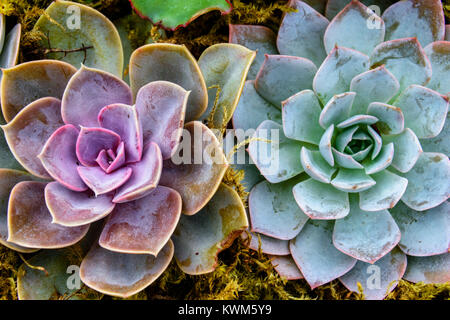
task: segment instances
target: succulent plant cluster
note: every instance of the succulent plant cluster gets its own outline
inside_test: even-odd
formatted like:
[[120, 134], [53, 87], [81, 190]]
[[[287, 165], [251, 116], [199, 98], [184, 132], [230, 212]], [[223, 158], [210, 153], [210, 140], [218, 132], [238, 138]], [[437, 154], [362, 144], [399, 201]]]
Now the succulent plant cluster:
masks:
[[[448, 112], [450, 86], [450, 42], [445, 40], [445, 23], [441, 1], [416, 0], [400, 1], [385, 9], [381, 18], [359, 1], [319, 1], [314, 3], [326, 9], [327, 18], [303, 1], [291, 0], [288, 4], [295, 10], [285, 14], [277, 36], [264, 26], [230, 25], [230, 42], [244, 45], [259, 52], [247, 81], [241, 99], [233, 117], [233, 128], [253, 131], [254, 135], [248, 146], [248, 152], [257, 169], [252, 165], [243, 166], [251, 192], [249, 196], [249, 214], [253, 236], [249, 245], [273, 256], [273, 263], [280, 275], [290, 279], [305, 278], [313, 289], [337, 278], [350, 290], [357, 291], [360, 282], [368, 299], [384, 298], [402, 277], [413, 282], [440, 283], [450, 281], [450, 207], [448, 201], [450, 193], [449, 129]], [[371, 266], [380, 269], [379, 283], [371, 283]]]
[[[1, 85], [1, 106], [6, 125], [2, 126], [7, 143], [1, 151], [10, 160], [1, 162], [0, 177], [0, 243], [24, 254], [47, 248], [29, 261], [48, 269], [49, 275], [23, 266], [18, 279], [19, 299], [48, 299], [56, 294], [63, 295], [75, 292], [66, 285], [71, 247], [81, 251], [80, 278], [86, 285], [100, 292], [125, 298], [147, 287], [165, 270], [174, 256], [180, 268], [191, 275], [213, 271], [217, 263], [217, 254], [231, 243], [248, 225], [243, 204], [235, 190], [221, 183], [228, 164], [217, 137], [208, 127], [198, 120], [208, 109], [208, 80], [228, 86], [228, 99], [237, 102], [242, 85], [255, 53], [239, 45], [223, 44], [209, 48], [197, 62], [184, 46], [169, 44], [150, 44], [134, 50], [129, 63], [130, 86], [121, 79], [123, 57], [120, 38], [113, 24], [98, 12], [85, 6], [65, 1], [59, 1], [52, 4], [36, 28], [52, 30], [51, 21], [63, 21], [68, 6], [78, 6], [83, 21], [89, 21], [88, 26], [79, 30], [50, 33], [48, 42], [77, 54], [63, 56], [64, 61], [47, 59], [27, 62], [4, 70]], [[106, 34], [111, 34], [112, 55], [106, 57], [92, 45], [93, 52], [84, 53], [72, 50], [83, 40], [88, 47], [92, 39], [102, 38]], [[218, 72], [217, 65], [224, 63], [224, 55], [231, 63], [232, 71], [225, 66]], [[184, 153], [182, 162], [172, 161], [180, 152]]]

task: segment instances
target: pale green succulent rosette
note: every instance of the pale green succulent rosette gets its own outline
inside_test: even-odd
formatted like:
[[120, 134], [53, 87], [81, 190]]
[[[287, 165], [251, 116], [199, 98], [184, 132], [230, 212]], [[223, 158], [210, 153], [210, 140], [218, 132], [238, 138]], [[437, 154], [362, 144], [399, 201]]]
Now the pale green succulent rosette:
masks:
[[[17, 282], [19, 299], [82, 298], [86, 288], [79, 289], [67, 284], [77, 277], [87, 286], [101, 293], [124, 298], [140, 292], [157, 279], [167, 268], [173, 257], [184, 272], [194, 275], [207, 273], [216, 269], [218, 253], [229, 246], [236, 237], [248, 227], [244, 206], [236, 191], [221, 182], [229, 164], [213, 131], [199, 121], [213, 102], [209, 101], [207, 86], [223, 86], [221, 102], [233, 113], [255, 52], [237, 44], [220, 44], [206, 49], [198, 62], [185, 46], [170, 44], [148, 44], [132, 52], [129, 62], [129, 85], [122, 80], [124, 54], [119, 34], [113, 24], [99, 12], [82, 5], [66, 1], [52, 3], [35, 27], [48, 35], [51, 45], [70, 52], [59, 60], [41, 60], [28, 62], [4, 70], [1, 85], [2, 113], [7, 123], [2, 128], [7, 142], [1, 152], [8, 150], [9, 158], [0, 165], [0, 243], [19, 252], [28, 253], [43, 249], [20, 268]], [[191, 148], [188, 161], [176, 162], [173, 157], [180, 151], [182, 133], [184, 142]], [[81, 20], [80, 29], [60, 28], [70, 14], [78, 14]], [[8, 163], [21, 163], [20, 171]], [[85, 46], [87, 55], [76, 49]], [[202, 157], [200, 163], [195, 159], [199, 151]], [[33, 263], [41, 268], [32, 269]]]
[[[251, 177], [249, 203], [252, 238], [249, 246], [255, 250], [261, 244], [262, 251], [274, 257], [273, 263], [280, 275], [288, 279], [306, 278], [312, 289], [338, 278], [349, 290], [358, 291], [357, 282], [361, 283], [367, 299], [383, 299], [401, 278], [414, 282], [441, 283], [450, 281], [450, 210], [448, 199], [450, 194], [449, 127], [448, 121], [450, 42], [443, 40], [446, 32], [441, 1], [400, 1], [387, 8], [380, 19], [360, 1], [322, 1], [330, 21], [306, 3], [298, 0], [288, 2], [296, 10], [284, 16], [277, 37], [270, 29], [260, 26], [230, 25], [230, 42], [241, 44], [259, 52], [250, 74], [256, 75], [255, 80], [248, 80], [233, 118], [234, 129], [256, 130], [248, 146], [248, 153], [262, 176], [255, 175], [253, 165], [240, 165]], [[379, 286], [371, 286], [373, 267], [379, 270]], [[343, 9], [334, 15], [332, 8]]]

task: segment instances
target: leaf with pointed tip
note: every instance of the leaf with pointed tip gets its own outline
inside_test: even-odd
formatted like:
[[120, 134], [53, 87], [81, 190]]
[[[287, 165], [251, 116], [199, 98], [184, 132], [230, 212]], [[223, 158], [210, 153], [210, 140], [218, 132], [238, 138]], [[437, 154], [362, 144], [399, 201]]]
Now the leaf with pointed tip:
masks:
[[426, 257], [421, 257], [407, 256], [408, 263], [406, 271], [403, 278], [407, 280], [415, 283], [422, 282], [428, 284], [442, 284], [450, 282], [450, 253], [444, 253], [444, 254]]
[[376, 211], [393, 208], [396, 205], [403, 195], [406, 189], [408, 182], [408, 180], [387, 170], [384, 170], [372, 175], [371, 178], [375, 180], [376, 184], [371, 188], [365, 191], [359, 193], [360, 208], [365, 211]]
[[[382, 258], [373, 264], [370, 264], [362, 261], [358, 261], [353, 269], [339, 279], [348, 289], [354, 292], [359, 292], [358, 283], [362, 285], [364, 297], [368, 300], [381, 300], [395, 288], [405, 272], [407, 264], [407, 260], [406, 255], [396, 248], [395, 248]], [[376, 286], [372, 286], [369, 278], [372, 273], [372, 271], [377, 269], [381, 270], [378, 289]]]
[[139, 120], [142, 125], [143, 140], [145, 145], [151, 141], [157, 143], [161, 150], [163, 159], [170, 159], [177, 150], [184, 124], [185, 115], [189, 94], [186, 90], [176, 84], [164, 81], [154, 81], [140, 88], [136, 97], [136, 108]]
[[400, 87], [400, 85], [394, 75], [382, 65], [378, 67], [355, 76], [352, 80], [350, 86], [350, 91], [356, 92], [356, 96], [352, 106], [351, 115], [365, 114], [370, 103], [374, 102], [385, 103], [387, 102], [396, 95]]
[[87, 68], [83, 65], [70, 80], [65, 90], [62, 100], [62, 115], [63, 119], [66, 124], [72, 124], [75, 126], [98, 127], [98, 117], [99, 113], [105, 106], [116, 103], [130, 105], [132, 104], [132, 99], [131, 92], [127, 84], [115, 76], [111, 74], [98, 69]]
[[[257, 52], [248, 49], [240, 45], [223, 43], [211, 46], [204, 51], [200, 57], [198, 63], [204, 77], [207, 87], [213, 89], [208, 92], [209, 99], [208, 107], [205, 113], [201, 116], [201, 120], [211, 119], [213, 125], [218, 128], [229, 122], [239, 101], [248, 72]], [[220, 90], [219, 98], [216, 102], [216, 93]]]
[[80, 192], [87, 190], [87, 187], [79, 175], [77, 169], [79, 162], [76, 153], [76, 143], [79, 135], [79, 131], [74, 125], [65, 125], [56, 130], [47, 141], [42, 150], [40, 155], [38, 156], [44, 167], [51, 177], [71, 190]]
[[241, 129], [245, 131], [251, 129], [255, 129], [265, 120], [271, 120], [278, 123], [282, 123], [281, 119], [282, 117], [280, 110], [260, 96], [257, 92], [254, 86], [255, 80], [249, 80], [245, 82], [243, 91], [238, 104], [232, 118], [233, 128], [236, 129]]
[[96, 166], [97, 162], [96, 160], [101, 150], [117, 150], [121, 140], [120, 136], [116, 133], [110, 130], [102, 128], [91, 128], [81, 127], [81, 129], [77, 140], [76, 147], [76, 153], [77, 157], [81, 164], [85, 166]]
[[445, 20], [442, 5], [440, 0], [409, 0], [407, 1], [400, 1], [394, 4], [387, 9], [382, 16], [386, 24], [386, 40], [390, 40], [409, 37], [417, 37], [423, 47], [434, 41], [443, 40], [445, 32]]
[[406, 205], [415, 210], [422, 211], [433, 208], [437, 206], [448, 199], [450, 195], [450, 160], [446, 155], [439, 153], [430, 153], [426, 152], [421, 154], [414, 167], [408, 172], [402, 175], [409, 180], [408, 186], [402, 200]]
[[363, 169], [364, 167], [356, 160], [355, 160], [353, 156], [339, 151], [333, 148], [332, 149], [333, 155], [336, 162], [340, 167], [350, 169]]
[[1, 105], [4, 117], [7, 122], [11, 121], [23, 108], [39, 98], [48, 97], [62, 98], [64, 91], [69, 80], [76, 71], [72, 66], [64, 62], [53, 60], [38, 60], [21, 64], [12, 68], [3, 70], [3, 75], [1, 89]]
[[177, 0], [154, 0], [150, 1], [142, 0], [130, 0], [131, 4], [134, 9], [141, 17], [149, 19], [153, 22], [159, 24], [164, 28], [175, 30], [181, 27], [186, 27], [191, 22], [201, 15], [214, 10], [220, 10], [222, 14], [229, 13], [232, 9], [231, 1], [227, 0], [200, 0], [189, 2], [180, 2]]
[[20, 266], [17, 275], [17, 292], [19, 300], [48, 300], [58, 298], [61, 296], [77, 299], [77, 288], [69, 289], [70, 277], [74, 276], [69, 270], [69, 266], [74, 265], [70, 258], [75, 253], [69, 248], [54, 250], [46, 250], [41, 252], [30, 258], [27, 262], [32, 266], [38, 266], [45, 269], [43, 270], [35, 269], [31, 268], [25, 263]]
[[[68, 1], [55, 1], [47, 8], [35, 25], [33, 31], [48, 35], [49, 39], [44, 36], [40, 44], [43, 48], [48, 49], [57, 48], [68, 51], [72, 50], [79, 50], [78, 52], [71, 52], [70, 54], [58, 53], [53, 53], [49, 55], [51, 59], [61, 59], [69, 63], [79, 69], [81, 63], [93, 68], [97, 68], [111, 73], [121, 78], [122, 74], [124, 60], [120, 37], [114, 25], [102, 14], [98, 11], [85, 5], [80, 4]], [[78, 49], [87, 47], [90, 49], [80, 50]], [[51, 48], [47, 46], [51, 44]]]
[[104, 171], [99, 167], [88, 167], [78, 166], [78, 173], [81, 178], [86, 185], [94, 192], [96, 196], [102, 195], [113, 191], [117, 189], [123, 185], [129, 180], [131, 176], [133, 171], [131, 167], [123, 167], [109, 174]]
[[249, 248], [255, 251], [260, 251], [265, 254], [281, 256], [290, 255], [289, 246], [289, 240], [281, 240], [266, 236], [262, 234], [247, 232], [242, 233], [241, 237], [245, 240], [247, 240], [249, 235], [251, 238], [248, 244]]
[[172, 259], [174, 250], [173, 243], [169, 240], [157, 257], [147, 254], [128, 254], [115, 252], [101, 248], [98, 244], [95, 244], [83, 260], [80, 267], [80, 276], [83, 283], [97, 291], [110, 295], [125, 298], [130, 296], [144, 289], [156, 280], [166, 269]]
[[295, 280], [302, 279], [304, 278], [292, 257], [290, 256], [269, 256], [269, 257], [274, 268], [280, 276], [281, 277], [287, 280]]
[[377, 183], [362, 170], [356, 169], [347, 169], [341, 168], [338, 172], [337, 176], [331, 181], [331, 184], [338, 189], [342, 191], [352, 193], [359, 192], [370, 189], [372, 187]]
[[321, 135], [323, 135], [324, 131], [321, 127], [317, 126], [321, 112], [321, 107], [317, 98], [312, 90], [303, 90], [282, 102], [282, 114], [284, 135], [289, 138], [315, 144], [319, 144]]
[[[357, 50], [367, 55], [369, 55], [375, 47], [384, 40], [385, 28], [383, 20], [358, 1], [351, 1], [339, 14], [335, 16], [328, 26], [324, 35], [324, 40], [325, 48], [328, 53], [336, 46], [345, 47]], [[376, 28], [369, 28], [368, 26], [369, 22], [377, 26]]]
[[179, 45], [163, 43], [163, 44], [156, 43], [143, 46], [134, 51], [130, 59], [130, 81], [132, 93], [135, 98], [139, 90], [148, 83], [156, 81], [167, 81], [178, 85], [188, 91], [191, 91], [186, 108], [186, 121], [194, 120], [198, 118], [203, 114], [207, 107], [208, 101], [207, 88], [199, 66], [196, 60], [184, 45]]
[[359, 125], [363, 124], [370, 125], [376, 123], [378, 120], [378, 118], [368, 115], [355, 115], [337, 124], [337, 128], [343, 129], [354, 125]]
[[395, 103], [395, 105], [401, 109], [404, 115], [406, 126], [412, 129], [418, 138], [431, 138], [437, 136], [443, 128], [447, 114], [449, 102], [447, 98], [432, 90], [421, 86], [411, 85], [399, 96]]
[[[178, 152], [182, 151], [183, 155], [179, 157], [178, 156], [164, 162], [163, 169], [160, 180], [160, 185], [169, 187], [179, 192], [183, 200], [183, 213], [189, 215], [193, 215], [203, 208], [212, 197], [218, 188], [228, 166], [227, 160], [219, 143], [213, 132], [199, 121], [193, 121], [185, 125], [183, 141]], [[201, 155], [200, 159], [197, 158]]]
[[53, 220], [52, 222], [63, 226], [72, 227], [80, 226], [92, 223], [105, 217], [114, 209], [115, 205], [112, 201], [114, 194], [101, 195], [95, 198], [91, 191], [81, 192], [76, 192], [66, 188], [58, 182], [48, 183], [45, 189], [45, 199], [47, 207], [52, 216]]
[[432, 68], [432, 77], [430, 81], [427, 85], [430, 89], [434, 90], [444, 95], [448, 95], [450, 92], [450, 78], [448, 70], [448, 65], [450, 65], [450, 41], [449, 40], [445, 41], [439, 41], [431, 43], [423, 49], [430, 61]]
[[355, 133], [359, 128], [358, 126], [352, 126], [354, 127], [347, 128], [341, 132], [336, 136], [335, 143], [335, 149], [340, 152], [344, 151], [346, 146], [351, 142]]
[[121, 203], [139, 199], [149, 194], [157, 187], [160, 177], [162, 171], [163, 163], [161, 152], [157, 144], [150, 142], [144, 149], [144, 154], [141, 161], [128, 166], [132, 169], [132, 174], [129, 180], [117, 190], [113, 200], [116, 203]]
[[283, 101], [287, 99], [302, 90], [308, 89], [312, 89], [312, 83], [314, 76], [317, 71], [317, 67], [309, 60], [305, 58], [281, 55], [266, 55], [264, 62], [255, 80], [255, 88], [260, 95], [277, 107], [281, 107]]
[[314, 90], [317, 94], [321, 101], [325, 104], [335, 95], [343, 92], [347, 92], [350, 88], [350, 83], [355, 76], [369, 69], [369, 58], [360, 52], [342, 47], [335, 47], [329, 54], [317, 72], [314, 78], [313, 85]]
[[98, 115], [98, 121], [101, 127], [113, 131], [119, 135], [124, 143], [126, 158], [126, 162], [129, 163], [140, 161], [142, 156], [143, 142], [143, 138], [141, 122], [134, 107], [122, 104], [112, 104], [103, 108]]
[[330, 183], [332, 177], [336, 169], [332, 167], [324, 160], [319, 151], [312, 151], [305, 147], [302, 147], [300, 155], [301, 160], [301, 164], [304, 170], [309, 176], [318, 181], [325, 183]]
[[411, 129], [407, 128], [399, 135], [387, 136], [383, 137], [384, 143], [388, 143], [393, 142], [394, 146], [394, 157], [392, 162], [392, 166], [399, 171], [404, 173], [410, 171], [413, 167], [422, 152], [422, 149], [419, 141], [417, 137]]
[[[328, 0], [326, 6], [325, 13], [326, 11], [326, 17], [331, 20], [332, 19], [353, 0]], [[375, 5], [376, 6], [383, 11], [391, 5], [391, 4], [396, 2], [398, 0], [360, 0], [360, 2], [367, 6], [371, 6]]]
[[438, 206], [423, 212], [419, 212], [411, 209], [402, 203], [400, 203], [389, 211], [392, 215], [400, 229], [402, 236], [398, 246], [408, 255], [417, 256], [431, 256], [446, 253], [450, 245], [450, 217], [448, 213], [450, 212], [450, 205], [447, 201]]
[[108, 217], [100, 237], [99, 242], [100, 246], [104, 248], [112, 251], [133, 254], [150, 254], [156, 257], [170, 238], [180, 218], [182, 205], [182, 201], [180, 195], [175, 190], [165, 187], [159, 186], [150, 194], [140, 199], [117, 205], [114, 210]]
[[444, 127], [441, 131], [438, 136], [428, 139], [421, 139], [420, 142], [424, 152], [440, 152], [450, 156], [450, 113], [447, 113], [447, 118]]
[[300, 209], [297, 204], [292, 193], [290, 190], [298, 183], [298, 179], [294, 179], [276, 184], [271, 184], [266, 181], [260, 182], [251, 190], [248, 201], [251, 224], [251, 231], [266, 235], [267, 236], [282, 240], [289, 240], [295, 237], [301, 230], [308, 218]]
[[265, 59], [265, 54], [276, 54], [278, 53], [276, 45], [276, 35], [272, 30], [264, 26], [254, 25], [243, 25], [235, 24], [237, 25], [229, 24], [229, 42], [247, 47], [249, 49], [257, 52], [255, 59], [248, 73], [247, 79], [251, 80], [255, 79]]
[[230, 246], [236, 237], [248, 227], [248, 223], [243, 203], [236, 191], [222, 183], [215, 195], [201, 211], [192, 216], [182, 216], [178, 225], [172, 237], [175, 245], [175, 258], [179, 267], [186, 273], [193, 275], [203, 274], [213, 271], [217, 265], [217, 257], [218, 253]]
[[5, 169], [0, 169], [0, 234], [0, 244], [5, 246], [16, 251], [25, 253], [37, 251], [34, 249], [26, 248], [7, 241], [8, 235], [8, 220], [7, 216], [8, 210], [8, 203], [11, 191], [17, 183], [24, 181], [28, 181], [33, 180], [33, 176], [32, 176], [25, 172], [15, 170]]
[[319, 150], [323, 158], [327, 161], [330, 166], [334, 166], [334, 156], [333, 156], [331, 143], [333, 138], [334, 130], [334, 126], [333, 124], [328, 127], [328, 128], [322, 136], [319, 145]]
[[286, 13], [281, 23], [277, 39], [277, 47], [281, 54], [295, 56], [304, 57], [313, 61], [316, 66], [320, 66], [322, 62], [325, 58], [326, 54], [323, 42], [323, 36], [328, 25], [329, 21], [324, 17], [302, 1], [296, 0], [289, 1], [289, 6], [297, 11]]
[[296, 201], [304, 213], [312, 219], [324, 219], [328, 220], [344, 218], [350, 210], [348, 197], [347, 193], [337, 190], [329, 184], [322, 183], [312, 179], [308, 179], [308, 180], [301, 182], [294, 186], [293, 193]]
[[66, 227], [52, 223], [52, 217], [45, 203], [44, 191], [46, 183], [25, 181], [19, 183], [12, 189], [9, 202], [8, 215], [8, 237], [7, 241], [30, 248], [39, 248], [52, 249], [66, 247], [71, 245], [77, 242], [85, 236], [90, 226], [88, 225], [77, 227]]
[[329, 100], [321, 112], [319, 122], [320, 126], [325, 129], [332, 124], [336, 125], [338, 123], [343, 121], [347, 119], [349, 114], [352, 107], [353, 102], [355, 98], [355, 92], [347, 92], [335, 95]]
[[376, 158], [372, 160], [373, 159], [366, 159], [363, 164], [366, 174], [371, 175], [381, 171], [391, 165], [394, 155], [394, 145], [392, 142], [383, 146], [382, 145], [380, 152]]
[[367, 127], [369, 135], [373, 138], [372, 139], [374, 146], [372, 152], [371, 159], [374, 160], [379, 154], [383, 145], [383, 143], [382, 139], [378, 133], [370, 126]]
[[270, 120], [264, 120], [257, 129], [249, 145], [248, 150], [250, 156], [264, 177], [271, 183], [276, 183], [287, 180], [295, 176], [304, 171], [301, 164], [300, 157], [300, 152], [302, 147], [301, 143], [287, 138], [283, 133], [282, 126], [279, 124]]
[[367, 112], [370, 115], [374, 116], [380, 120], [375, 125], [380, 133], [384, 135], [399, 134], [404, 131], [404, 117], [401, 109], [400, 108], [383, 103], [377, 102], [372, 102], [369, 106]]
[[333, 242], [337, 249], [359, 260], [370, 263], [373, 263], [384, 256], [396, 246], [400, 239], [400, 231], [394, 220], [387, 210], [368, 212], [359, 208], [359, 204], [356, 197], [350, 196], [350, 212], [345, 218], [336, 220], [333, 233]]
[[370, 62], [372, 68], [384, 65], [395, 77], [398, 81], [401, 89], [397, 92], [401, 92], [411, 84], [424, 85], [428, 83], [432, 74], [431, 65], [422, 48], [416, 38], [405, 38], [402, 39], [387, 41], [380, 44], [375, 48], [370, 57]]
[[290, 249], [294, 260], [306, 280], [312, 289], [329, 282], [345, 274], [353, 268], [357, 260], [349, 256], [344, 254], [335, 248], [332, 242], [333, 221], [329, 221], [309, 220], [304, 227], [298, 236], [290, 242]]

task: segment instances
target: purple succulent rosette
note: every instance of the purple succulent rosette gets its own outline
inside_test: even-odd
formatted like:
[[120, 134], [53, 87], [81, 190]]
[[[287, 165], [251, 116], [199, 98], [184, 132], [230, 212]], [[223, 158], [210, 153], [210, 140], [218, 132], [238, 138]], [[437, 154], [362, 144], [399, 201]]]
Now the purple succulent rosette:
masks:
[[[450, 42], [444, 40], [446, 29], [442, 5], [438, 0], [399, 1], [386, 9], [380, 18], [359, 1], [319, 1], [313, 3], [326, 9], [328, 19], [306, 3], [298, 0], [291, 0], [288, 4], [297, 11], [285, 14], [277, 37], [270, 29], [260, 26], [230, 25], [230, 42], [244, 45], [259, 52], [250, 72], [256, 79], [247, 81], [239, 104], [233, 116], [234, 129], [256, 130], [248, 147], [248, 153], [256, 166], [244, 166], [250, 191], [249, 204], [252, 238], [249, 246], [257, 250], [260, 241], [262, 251], [273, 256], [273, 263], [280, 275], [288, 279], [306, 278], [312, 289], [338, 278], [349, 290], [358, 291], [357, 282], [361, 283], [367, 299], [383, 299], [401, 278], [414, 282], [439, 283], [450, 281], [450, 209], [448, 201], [450, 193], [449, 129], [448, 112], [450, 86]], [[378, 268], [379, 283], [371, 283], [374, 268]]]
[[[130, 86], [113, 74], [84, 66], [78, 70], [68, 63], [56, 60], [41, 60], [28, 62], [3, 70], [1, 104], [6, 125], [2, 126], [9, 149], [18, 163], [15, 168], [0, 169], [0, 243], [20, 252], [33, 252], [39, 249], [49, 249], [35, 256], [33, 261], [54, 271], [51, 277], [43, 279], [43, 275], [30, 269], [22, 273], [18, 280], [19, 299], [48, 299], [57, 283], [63, 283], [66, 270], [65, 248], [78, 243], [88, 251], [80, 267], [80, 277], [85, 284], [100, 292], [125, 298], [147, 287], [165, 270], [174, 256], [181, 269], [190, 274], [201, 274], [213, 271], [217, 264], [217, 254], [248, 226], [242, 201], [233, 189], [221, 183], [228, 162], [214, 133], [197, 119], [208, 109], [208, 95], [203, 74], [221, 60], [224, 52], [232, 53], [238, 66], [231, 72], [224, 71], [233, 80], [223, 80], [230, 86], [242, 84], [255, 53], [239, 45], [225, 44], [212, 47], [203, 54], [203, 71], [185, 46], [169, 44], [150, 44], [135, 50], [130, 59]], [[180, 150], [190, 154], [180, 162], [172, 161]], [[59, 293], [67, 293], [63, 287]], [[5, 154], [10, 151], [2, 147]]]

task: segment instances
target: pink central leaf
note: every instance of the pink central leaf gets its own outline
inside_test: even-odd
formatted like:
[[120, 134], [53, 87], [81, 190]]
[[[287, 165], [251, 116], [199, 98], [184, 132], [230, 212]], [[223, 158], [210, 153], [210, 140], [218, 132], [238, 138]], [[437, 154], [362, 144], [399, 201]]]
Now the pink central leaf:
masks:
[[119, 135], [113, 131], [102, 128], [86, 128], [82, 127], [77, 141], [76, 148], [76, 153], [79, 160], [82, 165], [87, 166], [96, 166], [97, 164], [96, 160], [101, 150], [107, 150], [111, 149], [116, 150], [121, 142], [121, 139]]
[[118, 188], [128, 181], [132, 174], [133, 170], [128, 167], [124, 167], [109, 174], [104, 171], [99, 167], [86, 167], [78, 166], [78, 172], [81, 178], [89, 187], [94, 192], [96, 196], [108, 193]]

